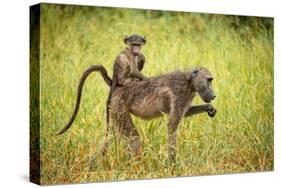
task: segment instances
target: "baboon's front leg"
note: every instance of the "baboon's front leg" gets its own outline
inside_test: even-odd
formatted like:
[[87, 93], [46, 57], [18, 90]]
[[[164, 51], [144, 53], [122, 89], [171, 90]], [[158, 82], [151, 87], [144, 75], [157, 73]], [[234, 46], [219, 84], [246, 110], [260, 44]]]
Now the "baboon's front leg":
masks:
[[181, 118], [182, 117], [178, 115], [180, 114], [176, 114], [174, 115], [170, 115], [170, 118], [168, 124], [168, 156], [170, 161], [174, 161], [176, 156], [176, 145], [177, 133], [177, 129]]
[[214, 117], [217, 111], [216, 110], [211, 104], [202, 104], [204, 105], [192, 106], [186, 111], [186, 112], [184, 116], [186, 117], [200, 113], [202, 113], [207, 112], [210, 117]]

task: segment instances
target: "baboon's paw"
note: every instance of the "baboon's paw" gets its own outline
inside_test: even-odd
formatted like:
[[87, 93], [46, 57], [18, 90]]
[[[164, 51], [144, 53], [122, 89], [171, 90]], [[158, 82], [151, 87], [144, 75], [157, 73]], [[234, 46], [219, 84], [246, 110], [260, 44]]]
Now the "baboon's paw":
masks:
[[210, 117], [214, 117], [216, 115], [217, 111], [213, 106], [210, 106], [207, 111], [207, 112], [209, 116]]

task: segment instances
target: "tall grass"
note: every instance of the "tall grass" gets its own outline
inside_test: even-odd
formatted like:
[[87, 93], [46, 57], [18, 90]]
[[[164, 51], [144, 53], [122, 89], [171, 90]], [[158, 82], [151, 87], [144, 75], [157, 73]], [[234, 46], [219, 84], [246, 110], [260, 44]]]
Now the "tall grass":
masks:
[[[40, 116], [41, 184], [89, 182], [111, 180], [139, 179], [148, 178], [248, 172], [273, 170], [273, 41], [272, 30], [273, 20], [269, 18], [248, 18], [231, 16], [138, 10], [52, 5], [44, 4], [41, 11], [41, 26], [40, 63], [41, 67]], [[218, 110], [217, 117], [210, 119], [207, 114], [203, 114], [184, 119], [180, 124], [178, 132], [178, 153], [176, 163], [170, 165], [167, 160], [167, 117], [147, 121], [133, 117], [141, 137], [143, 145], [143, 154], [141, 159], [137, 160], [128, 154], [124, 145], [111, 143], [108, 154], [101, 158], [97, 158], [95, 171], [88, 171], [90, 157], [94, 155], [99, 148], [105, 135], [105, 104], [108, 92], [108, 88], [99, 74], [93, 74], [87, 79], [84, 89], [79, 113], [73, 125], [68, 132], [60, 136], [54, 136], [66, 123], [72, 112], [76, 96], [76, 89], [82, 72], [92, 64], [103, 64], [111, 75], [114, 59], [124, 46], [122, 39], [124, 35], [133, 33], [145, 35], [148, 41], [142, 52], [146, 55], [146, 62], [143, 73], [148, 76], [153, 76], [177, 70], [185, 70], [193, 67], [202, 66], [207, 67], [215, 77], [213, 86], [217, 95], [214, 105]], [[199, 104], [203, 102], [197, 96], [195, 103]]]

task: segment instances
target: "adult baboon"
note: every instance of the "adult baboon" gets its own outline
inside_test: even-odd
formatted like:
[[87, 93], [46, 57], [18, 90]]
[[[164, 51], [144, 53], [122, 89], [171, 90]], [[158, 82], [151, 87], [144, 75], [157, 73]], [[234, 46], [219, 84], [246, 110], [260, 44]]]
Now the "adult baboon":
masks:
[[[212, 83], [213, 77], [207, 68], [199, 68], [192, 71], [180, 72], [179, 71], [155, 77], [151, 77], [144, 81], [140, 81], [129, 84], [121, 88], [116, 88], [113, 93], [110, 108], [110, 116], [119, 129], [121, 134], [130, 138], [130, 148], [135, 152], [136, 156], [140, 155], [141, 149], [141, 143], [139, 134], [132, 121], [130, 114], [131, 113], [138, 117], [145, 119], [149, 119], [161, 116], [164, 114], [168, 114], [169, 118], [168, 125], [168, 147], [169, 159], [175, 159], [176, 153], [176, 131], [181, 119], [188, 116], [200, 113], [207, 112], [210, 117], [214, 117], [216, 113], [216, 109], [210, 104], [205, 104], [197, 106], [191, 106], [192, 100], [197, 92], [204, 102], [208, 103], [215, 99], [215, 96], [212, 87]], [[102, 149], [106, 151], [107, 147]]]
[[[213, 78], [210, 72], [205, 68], [199, 68], [191, 71], [181, 72], [179, 71], [154, 77], [148, 78], [142, 81], [134, 81], [122, 87], [118, 87], [113, 91], [109, 111], [113, 126], [117, 126], [120, 133], [130, 139], [130, 148], [135, 152], [136, 156], [139, 156], [141, 152], [141, 143], [139, 134], [132, 121], [130, 114], [131, 113], [144, 119], [151, 119], [165, 114], [169, 114], [168, 129], [168, 145], [169, 159], [175, 159], [176, 153], [176, 133], [180, 120], [184, 117], [200, 113], [207, 112], [210, 117], [214, 117], [216, 113], [216, 109], [210, 104], [206, 104], [195, 106], [191, 106], [192, 100], [197, 92], [204, 102], [208, 103], [215, 98], [212, 87], [212, 82]], [[78, 92], [79, 104], [83, 84], [85, 79], [82, 77], [78, 88]], [[108, 144], [106, 140], [102, 147], [102, 153], [106, 153]], [[101, 72], [107, 84], [111, 83], [107, 75], [105, 76], [104, 71]], [[69, 128], [71, 124], [68, 124], [59, 134], [63, 133]], [[88, 70], [92, 70], [90, 67]], [[84, 73], [83, 75], [89, 75]]]

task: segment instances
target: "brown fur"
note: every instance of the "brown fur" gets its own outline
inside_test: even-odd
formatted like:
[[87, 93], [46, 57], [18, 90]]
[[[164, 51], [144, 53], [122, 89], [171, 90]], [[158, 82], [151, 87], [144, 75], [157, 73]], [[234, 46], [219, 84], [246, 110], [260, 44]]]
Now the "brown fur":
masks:
[[[100, 72], [104, 80], [109, 87], [111, 87], [110, 94], [109, 92], [109, 97], [107, 103], [107, 107], [109, 104], [110, 98], [113, 90], [118, 86], [121, 86], [116, 83], [117, 80], [115, 79], [112, 80], [108, 75], [108, 74], [105, 68], [101, 65], [94, 65], [85, 70], [80, 79], [79, 84], [77, 90], [77, 97], [75, 107], [70, 119], [66, 125], [57, 135], [59, 135], [63, 133], [68, 130], [71, 126], [77, 115], [79, 110], [81, 99], [83, 86], [86, 79], [92, 72]], [[144, 56], [141, 54], [138, 55], [141, 57], [139, 61], [138, 62], [138, 67], [142, 68], [144, 63]], [[108, 107], [107, 109], [107, 123], [108, 121]]]
[[140, 49], [146, 42], [145, 38], [138, 35], [132, 35], [130, 36], [125, 36], [124, 41], [125, 44], [129, 46], [124, 49], [123, 49], [117, 57], [114, 63], [113, 67], [113, 71], [112, 84], [109, 93], [106, 105], [106, 119], [107, 125], [109, 122], [109, 117], [108, 106], [110, 105], [111, 101], [111, 97], [113, 92], [116, 88], [116, 87], [125, 85], [135, 80], [143, 80], [147, 78], [140, 72], [143, 68], [145, 62], [145, 58], [143, 54], [142, 53], [134, 54], [131, 47], [132, 44], [137, 43], [140, 45]]
[[129, 48], [131, 44], [137, 43], [143, 46], [146, 42], [146, 38], [138, 35], [132, 35], [130, 36], [125, 36], [124, 41], [129, 47], [126, 48], [118, 55], [114, 63], [113, 74], [113, 80], [109, 77], [105, 68], [101, 65], [94, 65], [87, 69], [83, 74], [79, 82], [77, 93], [77, 97], [75, 106], [74, 111], [70, 119], [66, 125], [57, 135], [59, 135], [63, 133], [69, 129], [76, 117], [78, 113], [81, 99], [83, 85], [86, 79], [89, 74], [96, 71], [100, 72], [103, 77], [105, 81], [110, 87], [109, 95], [107, 100], [106, 109], [106, 121], [108, 125], [109, 119], [108, 107], [111, 100], [111, 96], [116, 87], [124, 85], [133, 81], [137, 79], [141, 80], [146, 79], [140, 72], [143, 68], [145, 62], [145, 58], [143, 54], [139, 52], [138, 54], [134, 54]]
[[[152, 77], [142, 81], [133, 81], [122, 87], [118, 87], [113, 91], [111, 103], [109, 107], [110, 118], [114, 125], [121, 134], [129, 138], [130, 142], [130, 148], [135, 152], [136, 156], [140, 156], [141, 152], [141, 143], [139, 134], [131, 119], [131, 113], [143, 119], [150, 119], [158, 117], [164, 114], [168, 114], [169, 118], [168, 125], [168, 151], [170, 160], [174, 160], [176, 155], [176, 131], [181, 119], [199, 113], [207, 112], [210, 117], [214, 117], [216, 113], [216, 109], [210, 104], [206, 104], [195, 106], [190, 105], [196, 93], [198, 93], [202, 100], [208, 103], [215, 98], [211, 83], [213, 78], [210, 72], [205, 68], [200, 68], [192, 71], [180, 72], [174, 72], [155, 77]], [[106, 83], [111, 86], [112, 81], [107, 75], [106, 70], [101, 66], [92, 66], [83, 73], [78, 88], [78, 92], [75, 109], [69, 122], [58, 134], [64, 133], [71, 125], [78, 112], [84, 81], [91, 72], [95, 71], [99, 71], [102, 75]], [[107, 150], [109, 140], [106, 139], [102, 147], [102, 153], [104, 154]]]
[[[143, 119], [150, 119], [158, 117], [168, 113], [169, 118], [168, 125], [168, 141], [169, 159], [175, 159], [176, 153], [176, 131], [181, 119], [188, 116], [200, 113], [207, 112], [210, 117], [214, 117], [216, 113], [216, 109], [211, 104], [207, 104], [196, 106], [191, 106], [192, 101], [197, 91], [200, 96], [205, 102], [209, 102], [215, 98], [215, 96], [212, 89], [211, 82], [213, 78], [209, 71], [205, 67], [191, 71], [185, 72], [175, 72], [155, 77], [151, 77], [144, 81], [133, 82], [123, 87], [117, 88], [112, 95], [112, 101], [110, 107], [110, 115], [112, 122], [114, 122], [120, 131], [121, 134], [131, 139], [131, 144], [130, 148], [134, 151], [137, 156], [139, 156], [141, 152], [141, 143], [138, 132], [132, 121], [130, 114], [131, 113]], [[106, 152], [107, 148], [107, 144], [104, 144], [103, 152]]]

